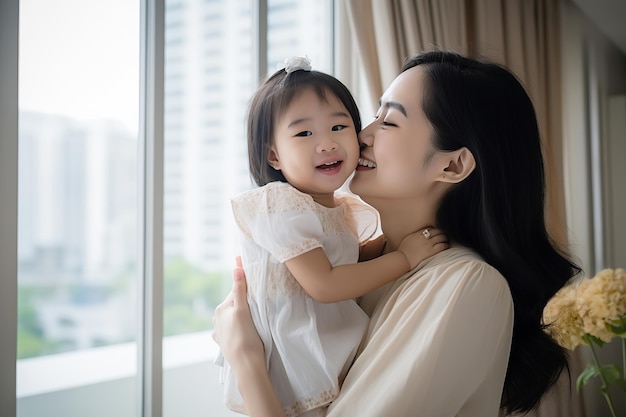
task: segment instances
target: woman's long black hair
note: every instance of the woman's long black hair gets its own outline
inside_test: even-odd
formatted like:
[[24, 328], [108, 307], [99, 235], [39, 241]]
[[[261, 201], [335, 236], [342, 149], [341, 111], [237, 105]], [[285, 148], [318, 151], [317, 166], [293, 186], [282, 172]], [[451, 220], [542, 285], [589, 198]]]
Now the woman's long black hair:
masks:
[[522, 85], [512, 73], [500, 65], [474, 60], [448, 51], [432, 51], [415, 56], [405, 63], [403, 71], [419, 65], [423, 65], [426, 75], [423, 110], [434, 130], [433, 143], [437, 149], [449, 151], [467, 147], [475, 158], [476, 168], [466, 179], [451, 189], [443, 199], [437, 214], [437, 225], [444, 230], [448, 237], [474, 250], [499, 271], [508, 281], [514, 304], [514, 324], [512, 345], [502, 397], [501, 408], [508, 413], [530, 411], [538, 405], [542, 397], [556, 381], [563, 370], [568, 369], [566, 352], [544, 331], [542, 312], [548, 300], [571, 278], [581, 270], [558, 249], [547, 233], [544, 215], [545, 178], [539, 131], [533, 105]]

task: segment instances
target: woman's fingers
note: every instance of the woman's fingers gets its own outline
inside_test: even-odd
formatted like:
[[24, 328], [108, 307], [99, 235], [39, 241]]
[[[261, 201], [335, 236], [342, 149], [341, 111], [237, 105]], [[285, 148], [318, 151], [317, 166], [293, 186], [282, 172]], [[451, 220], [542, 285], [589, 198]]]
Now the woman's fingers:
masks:
[[241, 306], [241, 298], [243, 293], [243, 302], [246, 302], [245, 274], [242, 265], [241, 256], [236, 256], [236, 266], [233, 271], [233, 286], [231, 290], [224, 300], [216, 307], [212, 321], [214, 330], [212, 333], [212, 337], [219, 345], [219, 338], [221, 330], [221, 317], [226, 316], [223, 320], [228, 320], [229, 308], [235, 308], [235, 298], [238, 297], [238, 302]]
[[258, 354], [263, 355], [263, 346], [255, 327], [252, 318], [250, 308], [247, 301], [247, 287], [245, 274], [239, 256], [236, 260], [236, 266], [233, 271], [233, 283], [231, 291], [223, 302], [219, 305], [216, 308], [213, 320], [214, 327], [213, 338], [220, 346], [222, 352], [227, 359], [232, 358], [237, 358], [239, 354], [243, 353], [248, 354]]
[[247, 287], [245, 274], [243, 269], [241, 266], [241, 261], [239, 257], [237, 259], [237, 266], [234, 270], [233, 275], [233, 286], [231, 292], [233, 299], [234, 306], [236, 309], [243, 306], [247, 306]]
[[428, 227], [423, 229], [422, 228], [421, 234], [427, 239], [431, 239], [438, 236], [443, 235], [445, 236], [444, 232], [441, 229], [433, 227]]
[[449, 248], [449, 241], [447, 235], [441, 229], [435, 228], [428, 228], [423, 230], [428, 230], [429, 234], [428, 240], [432, 243], [433, 247], [439, 251]]

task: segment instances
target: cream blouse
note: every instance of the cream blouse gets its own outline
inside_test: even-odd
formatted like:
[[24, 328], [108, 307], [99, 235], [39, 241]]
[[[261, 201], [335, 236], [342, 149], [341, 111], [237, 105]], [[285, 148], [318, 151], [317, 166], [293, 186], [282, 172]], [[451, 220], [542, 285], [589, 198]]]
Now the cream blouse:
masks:
[[361, 305], [371, 316], [371, 321], [354, 363], [347, 375], [338, 397], [329, 408], [327, 417], [349, 416], [370, 417], [394, 416], [437, 417], [497, 417], [511, 344], [513, 324], [513, 303], [509, 288], [503, 276], [473, 252], [463, 247], [453, 247], [428, 259], [407, 275], [368, 295], [362, 300]]

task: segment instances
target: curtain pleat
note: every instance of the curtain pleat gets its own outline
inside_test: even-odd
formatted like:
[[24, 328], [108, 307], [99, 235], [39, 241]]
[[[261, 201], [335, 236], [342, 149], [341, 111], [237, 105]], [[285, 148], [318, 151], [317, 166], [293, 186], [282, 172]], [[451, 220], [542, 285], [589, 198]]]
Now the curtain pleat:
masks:
[[351, 32], [356, 43], [358, 55], [362, 64], [361, 68], [365, 75], [370, 93], [370, 97], [375, 103], [382, 94], [384, 87], [383, 81], [381, 78], [381, 73], [376, 45], [376, 38], [374, 28], [373, 10], [369, 2], [354, 0], [346, 0], [345, 5], [345, 10], [349, 19]]

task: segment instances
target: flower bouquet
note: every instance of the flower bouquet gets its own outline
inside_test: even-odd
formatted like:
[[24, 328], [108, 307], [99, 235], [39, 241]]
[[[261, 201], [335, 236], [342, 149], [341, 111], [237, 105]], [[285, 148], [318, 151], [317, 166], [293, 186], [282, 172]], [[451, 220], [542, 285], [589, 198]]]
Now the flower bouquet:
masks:
[[[599, 377], [601, 381], [600, 391], [606, 400], [612, 416], [616, 417], [614, 404], [608, 388], [616, 383], [626, 393], [626, 347], [625, 343], [626, 333], [626, 272], [622, 269], [604, 269], [590, 279], [581, 280], [566, 286], [559, 290], [546, 306], [543, 313], [543, 320], [546, 326], [546, 331], [563, 347], [573, 351], [578, 345], [589, 345], [593, 360], [578, 377], [576, 386], [579, 392], [593, 377]], [[595, 346], [601, 347], [615, 337], [620, 337], [622, 345], [622, 369], [614, 364], [600, 365]]]

